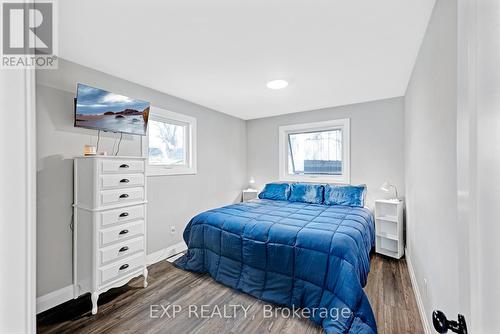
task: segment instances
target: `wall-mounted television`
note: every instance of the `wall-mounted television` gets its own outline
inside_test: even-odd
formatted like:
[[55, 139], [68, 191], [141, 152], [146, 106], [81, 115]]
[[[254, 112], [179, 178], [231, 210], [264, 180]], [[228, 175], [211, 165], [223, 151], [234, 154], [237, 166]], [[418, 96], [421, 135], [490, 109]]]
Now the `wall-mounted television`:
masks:
[[144, 101], [112, 93], [104, 90], [79, 83], [77, 86], [77, 93], [75, 109], [74, 126], [110, 132], [116, 132], [140, 135], [145, 135], [147, 127], [150, 106], [149, 102]]

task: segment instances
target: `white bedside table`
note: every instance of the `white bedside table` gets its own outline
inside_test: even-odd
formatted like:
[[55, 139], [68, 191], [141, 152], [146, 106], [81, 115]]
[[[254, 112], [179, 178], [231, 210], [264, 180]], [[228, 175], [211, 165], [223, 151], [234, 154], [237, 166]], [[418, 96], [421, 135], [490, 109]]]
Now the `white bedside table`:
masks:
[[375, 200], [375, 220], [376, 242], [376, 252], [388, 256], [399, 259], [404, 255], [404, 237], [403, 214], [403, 206], [404, 202], [400, 200]]
[[253, 189], [246, 189], [242, 191], [242, 201], [245, 202], [249, 200], [257, 198], [258, 192], [257, 190]]

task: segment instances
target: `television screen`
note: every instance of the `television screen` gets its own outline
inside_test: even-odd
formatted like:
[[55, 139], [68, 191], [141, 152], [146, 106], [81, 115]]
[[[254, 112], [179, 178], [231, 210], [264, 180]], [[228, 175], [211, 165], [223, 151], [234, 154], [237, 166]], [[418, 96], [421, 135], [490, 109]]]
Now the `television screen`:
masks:
[[79, 83], [77, 87], [77, 94], [75, 112], [75, 127], [81, 127], [112, 132], [119, 132], [140, 135], [146, 134], [150, 103], [120, 95]]

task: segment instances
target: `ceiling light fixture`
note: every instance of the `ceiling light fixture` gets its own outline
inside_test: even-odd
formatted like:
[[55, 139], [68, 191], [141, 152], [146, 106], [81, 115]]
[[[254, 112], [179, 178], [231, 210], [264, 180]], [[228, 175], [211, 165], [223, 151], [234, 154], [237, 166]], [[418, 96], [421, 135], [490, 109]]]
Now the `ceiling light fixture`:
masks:
[[288, 86], [288, 82], [285, 80], [281, 80], [281, 79], [279, 80], [273, 80], [268, 82], [267, 85], [268, 88], [271, 89], [277, 90], [278, 89], [282, 89]]

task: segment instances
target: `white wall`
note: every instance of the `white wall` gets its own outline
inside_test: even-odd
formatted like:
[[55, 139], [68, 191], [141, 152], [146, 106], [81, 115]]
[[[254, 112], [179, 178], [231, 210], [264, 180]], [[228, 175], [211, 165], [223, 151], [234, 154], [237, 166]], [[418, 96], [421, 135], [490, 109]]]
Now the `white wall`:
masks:
[[390, 197], [394, 195], [380, 191], [379, 188], [386, 179], [396, 185], [400, 194], [404, 194], [403, 115], [403, 98], [390, 99], [304, 112], [247, 121], [248, 149], [248, 177], [253, 176], [259, 189], [266, 183], [279, 180], [278, 139], [278, 126], [346, 118], [350, 118], [351, 122], [351, 184], [367, 184], [368, 190], [367, 202], [372, 205], [374, 199]]
[[[73, 102], [77, 81], [128, 96], [150, 101], [154, 106], [192, 116], [197, 118], [198, 135], [198, 171], [197, 175], [148, 177], [148, 254], [175, 244], [182, 241], [182, 232], [191, 217], [202, 211], [235, 202], [240, 199], [241, 191], [246, 185], [246, 127], [244, 121], [109, 75], [60, 59], [58, 70], [37, 71], [37, 126], [38, 186], [37, 275], [37, 296], [43, 295], [71, 284], [72, 247], [70, 226], [73, 200], [72, 157], [81, 154], [84, 144], [96, 143], [96, 131], [73, 127]], [[141, 155], [140, 137], [124, 135], [119, 155]], [[111, 152], [117, 134], [104, 134], [101, 139], [101, 148]], [[170, 233], [170, 226], [176, 226], [176, 234]]]
[[472, 24], [467, 26], [466, 34], [473, 37], [467, 40], [467, 55], [472, 59], [469, 63], [467, 80], [473, 84], [473, 92], [469, 126], [470, 144], [470, 161], [472, 165], [472, 212], [469, 231], [474, 238], [471, 243], [471, 272], [473, 276], [471, 282], [471, 305], [472, 319], [470, 332], [487, 334], [500, 333], [500, 323], [498, 319], [500, 312], [500, 289], [498, 281], [500, 276], [500, 212], [499, 208], [500, 198], [500, 53], [500, 3], [496, 0], [483, 0], [479, 1], [461, 1], [461, 5], [466, 4], [464, 8], [466, 19], [472, 18]]
[[34, 249], [35, 235], [35, 199], [34, 195], [35, 173], [34, 100], [29, 93], [34, 87], [34, 78], [27, 77], [24, 70], [18, 70], [1, 70], [0, 81], [0, 109], [4, 116], [4, 121], [0, 122], [0, 152], [2, 152], [2, 160], [0, 164], [0, 266], [3, 272], [0, 276], [0, 333], [35, 333], [35, 253]]
[[457, 6], [455, 0], [438, 0], [433, 13], [410, 80], [405, 99], [405, 169], [407, 224], [407, 247], [427, 317], [430, 324], [432, 311], [440, 308], [452, 319], [456, 319], [456, 314], [460, 311], [459, 298], [459, 285], [457, 217]]

